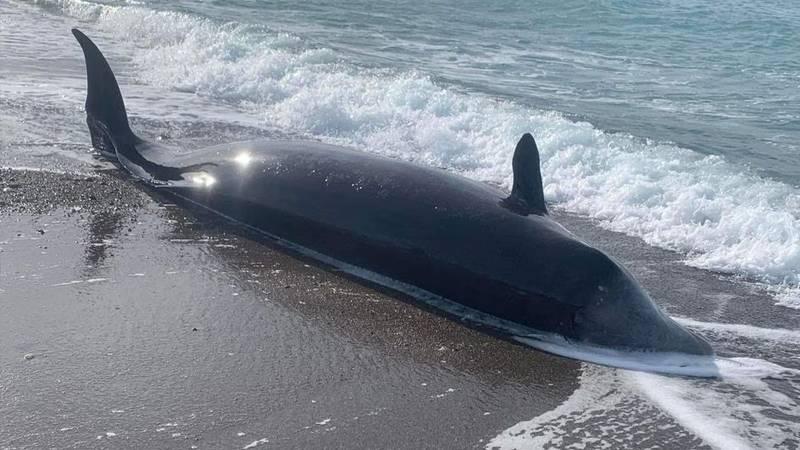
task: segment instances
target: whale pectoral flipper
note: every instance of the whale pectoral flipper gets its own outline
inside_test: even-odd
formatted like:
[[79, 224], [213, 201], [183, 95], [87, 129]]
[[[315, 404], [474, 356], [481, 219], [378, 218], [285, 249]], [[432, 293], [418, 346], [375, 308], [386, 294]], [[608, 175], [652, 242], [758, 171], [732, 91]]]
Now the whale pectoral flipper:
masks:
[[522, 214], [547, 214], [547, 209], [544, 200], [542, 178], [540, 168], [540, 161], [538, 149], [533, 136], [529, 133], [525, 133], [519, 141], [516, 147], [512, 162], [513, 172], [513, 185], [511, 195], [503, 201], [503, 205], [515, 212]]

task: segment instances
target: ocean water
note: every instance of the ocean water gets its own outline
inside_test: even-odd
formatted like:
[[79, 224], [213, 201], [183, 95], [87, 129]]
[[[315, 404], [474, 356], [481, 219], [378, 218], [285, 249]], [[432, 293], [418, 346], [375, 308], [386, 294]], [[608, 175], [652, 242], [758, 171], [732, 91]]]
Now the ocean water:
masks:
[[[546, 198], [557, 208], [595, 218], [601, 226], [643, 238], [649, 244], [683, 253], [688, 264], [766, 284], [781, 305], [800, 308], [800, 132], [800, 48], [796, 43], [800, 9], [777, 1], [757, 6], [742, 2], [548, 2], [452, 3], [356, 2], [94, 2], [79, 0], [14, 1], [3, 6], [3, 25], [10, 54], [0, 72], [4, 79], [0, 108], [3, 160], [36, 165], [35, 155], [65, 152], [87, 164], [89, 157], [75, 123], [59, 124], [58, 133], [39, 136], [36, 118], [79, 105], [83, 92], [79, 52], [63, 31], [76, 23], [101, 40], [123, 82], [141, 85], [137, 93], [126, 95], [132, 117], [187, 124], [205, 119], [349, 145], [363, 150], [441, 167], [508, 189], [511, 181], [510, 157], [516, 138], [530, 130], [540, 143]], [[43, 58], [52, 70], [40, 71]], [[13, 150], [26, 143], [25, 155]]]
[[[739, 359], [756, 347], [764, 360], [731, 359], [723, 363], [728, 379], [705, 398], [710, 385], [678, 379], [665, 380], [587, 366], [583, 387], [563, 410], [511, 429], [494, 442], [497, 446], [541, 445], [542, 435], [526, 435], [525, 429], [553, 425], [552, 440], [597, 396], [623, 410], [632, 402], [657, 406], [715, 448], [797, 446], [800, 439], [797, 362], [800, 295], [800, 6], [790, 1], [548, 1], [314, 1], [5, 0], [0, 3], [0, 166], [85, 172], [104, 164], [91, 156], [82, 110], [85, 91], [84, 59], [68, 30], [77, 25], [96, 41], [117, 73], [135, 130], [190, 152], [193, 146], [263, 136], [314, 139], [438, 167], [509, 190], [512, 150], [521, 133], [532, 132], [540, 145], [546, 199], [558, 211], [590, 218], [600, 227], [643, 239], [649, 245], [675, 252], [688, 264], [768, 292], [773, 307], [797, 326], [777, 329], [726, 323], [686, 322]], [[703, 434], [714, 411], [730, 411], [718, 433]], [[638, 397], [607, 397], [621, 382]], [[781, 379], [776, 392], [763, 378]]]

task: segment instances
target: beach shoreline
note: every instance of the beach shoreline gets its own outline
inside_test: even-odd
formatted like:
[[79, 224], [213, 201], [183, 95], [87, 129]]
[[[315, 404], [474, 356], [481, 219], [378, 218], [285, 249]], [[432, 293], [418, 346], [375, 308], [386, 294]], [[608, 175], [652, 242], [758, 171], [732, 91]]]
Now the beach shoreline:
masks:
[[391, 296], [284, 252], [267, 243], [255, 241], [229, 223], [187, 211], [149, 194], [111, 170], [82, 175], [3, 170], [0, 175], [5, 190], [0, 196], [0, 275], [5, 313], [0, 321], [2, 387], [0, 448], [79, 448], [130, 447], [211, 448], [269, 444], [285, 447], [479, 447], [508, 426], [556, 407], [576, 389], [581, 364], [542, 353], [465, 326], [395, 295]]
[[[635, 435], [657, 448], [707, 448], [707, 443], [687, 428], [668, 402], [662, 410], [660, 384], [670, 379], [578, 362], [537, 351], [438, 311], [405, 296], [365, 282], [287, 250], [245, 228], [201, 210], [186, 209], [115, 170], [69, 173], [0, 169], [0, 299], [8, 313], [0, 317], [0, 341], [6, 343], [0, 354], [0, 418], [6, 426], [0, 432], [0, 448], [142, 448], [209, 448], [272, 445], [294, 448], [392, 447], [399, 448], [523, 448], [608, 443], [624, 446]], [[740, 341], [749, 335], [717, 336], [720, 323], [747, 324], [755, 331], [762, 324], [792, 325], [767, 292], [734, 277], [685, 266], [678, 254], [647, 246], [641, 240], [601, 229], [592, 221], [554, 209], [553, 217], [573, 232], [622, 261], [671, 315], [689, 318], [685, 325], [712, 339], [715, 350], [722, 356], [760, 356], [789, 360], [763, 340], [742, 355]], [[713, 389], [705, 381], [677, 378], [680, 389]], [[794, 399], [793, 384], [775, 380], [771, 390]]]

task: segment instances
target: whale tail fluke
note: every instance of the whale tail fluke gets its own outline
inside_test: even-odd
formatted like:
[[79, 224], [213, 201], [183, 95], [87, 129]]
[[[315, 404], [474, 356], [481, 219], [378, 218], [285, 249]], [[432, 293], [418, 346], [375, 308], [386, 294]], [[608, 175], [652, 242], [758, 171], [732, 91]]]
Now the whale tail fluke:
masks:
[[509, 209], [522, 214], [548, 214], [544, 199], [542, 178], [541, 173], [539, 151], [533, 136], [529, 133], [525, 133], [519, 141], [516, 147], [512, 162], [513, 172], [513, 181], [512, 194], [503, 202]]
[[85, 108], [87, 115], [87, 120], [93, 147], [107, 156], [115, 156], [120, 147], [132, 148], [141, 140], [131, 131], [123, 99], [116, 79], [104, 56], [92, 41], [78, 29], [72, 29], [73, 34], [81, 46], [85, 57], [87, 77], [87, 94]]
[[164, 166], [148, 160], [142, 152], [150, 154], [161, 147], [145, 141], [134, 134], [130, 127], [123, 99], [116, 79], [106, 59], [94, 43], [78, 29], [72, 29], [72, 33], [82, 47], [85, 58], [87, 77], [87, 95], [85, 105], [87, 120], [93, 146], [105, 156], [111, 158], [135, 176], [153, 181], [162, 182], [182, 180], [184, 173], [199, 170], [209, 164], [180, 167]]

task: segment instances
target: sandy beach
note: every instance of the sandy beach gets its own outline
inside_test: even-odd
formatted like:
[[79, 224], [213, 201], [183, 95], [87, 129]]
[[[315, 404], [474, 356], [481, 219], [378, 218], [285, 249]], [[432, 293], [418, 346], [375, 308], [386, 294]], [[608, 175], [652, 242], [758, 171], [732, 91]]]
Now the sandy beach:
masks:
[[[112, 170], [83, 175], [3, 170], [0, 174], [0, 298], [4, 311], [0, 320], [0, 448], [252, 448], [263, 445], [284, 448], [481, 448], [514, 424], [545, 416], [575, 396], [583, 379], [602, 368], [539, 352], [441, 314], [401, 295], [367, 285], [281, 249], [256, 235], [202, 212], [185, 210]], [[732, 294], [701, 307], [680, 300], [690, 291], [707, 292], [708, 274], [684, 266], [667, 252], [649, 256], [636, 242], [598, 229], [583, 219], [559, 214], [558, 220], [627, 262], [666, 309], [727, 320], [752, 313], [737, 304], [734, 280], [712, 277]], [[590, 421], [560, 422], [561, 445], [603, 435], [605, 442], [636, 449], [644, 441], [655, 447], [704, 447], [703, 442], [662, 411], [640, 400], [611, 406]], [[525, 429], [520, 435], [537, 437], [537, 430]], [[662, 270], [652, 270], [654, 257]]]
[[554, 408], [576, 388], [580, 363], [535, 351], [455, 322], [395, 294], [389, 295], [281, 251], [215, 218], [193, 214], [148, 194], [113, 171], [90, 176], [3, 170], [0, 225], [0, 299], [4, 313], [0, 317], [0, 448], [237, 448], [267, 444], [283, 448], [348, 448], [356, 445], [373, 448], [476, 448], [511, 424]]

